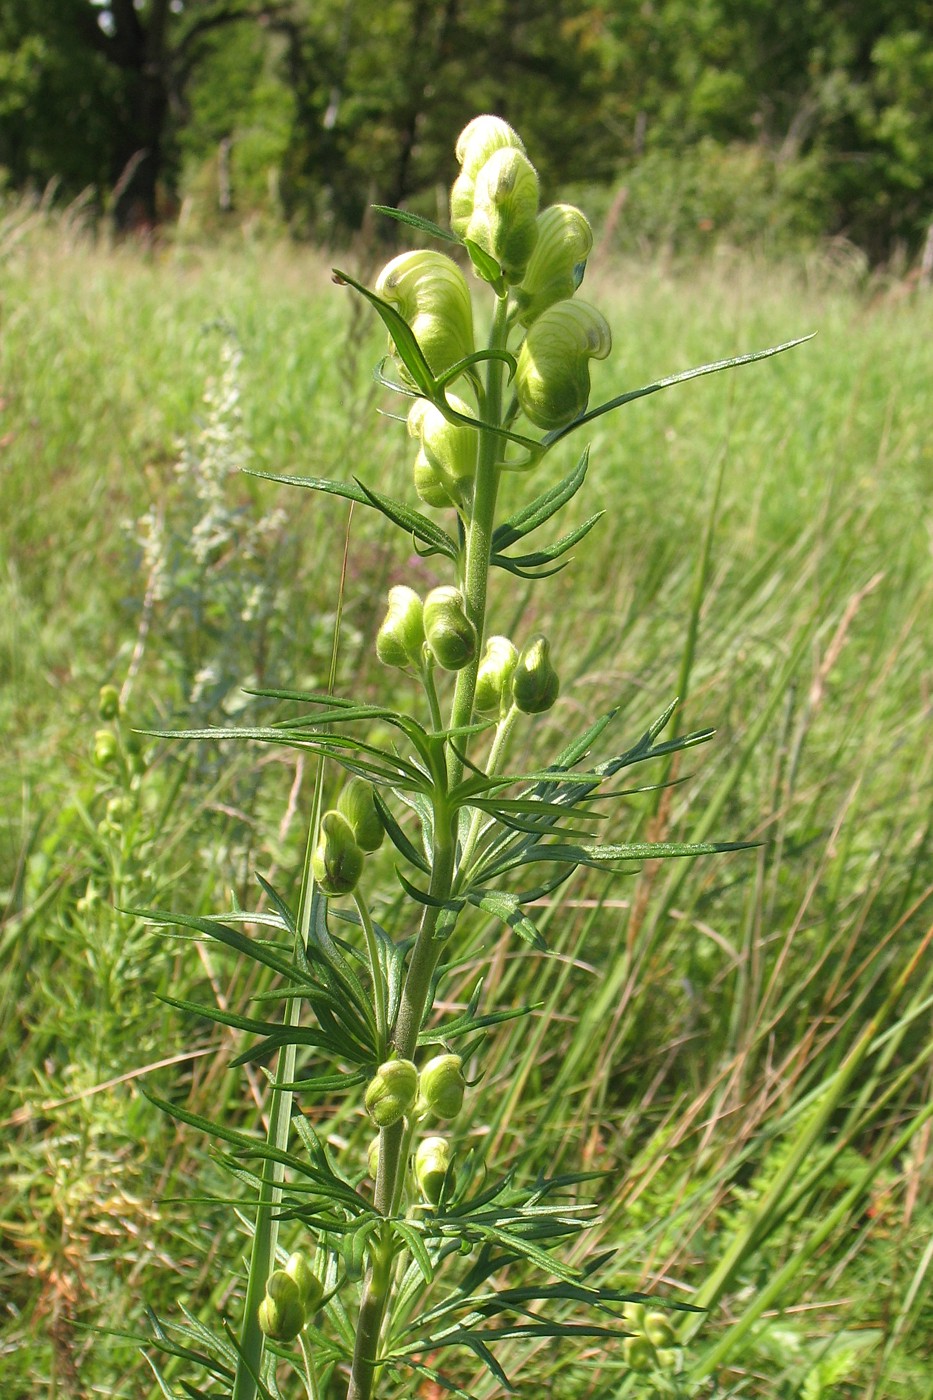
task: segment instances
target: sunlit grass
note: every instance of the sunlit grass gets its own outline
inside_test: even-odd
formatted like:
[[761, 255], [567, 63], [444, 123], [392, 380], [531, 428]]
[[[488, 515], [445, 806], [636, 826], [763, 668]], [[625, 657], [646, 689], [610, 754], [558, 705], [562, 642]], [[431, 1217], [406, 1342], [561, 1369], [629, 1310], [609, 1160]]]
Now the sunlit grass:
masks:
[[[622, 882], [580, 877], [540, 920], [552, 947], [544, 1001], [531, 1023], [498, 1034], [473, 1120], [503, 1163], [607, 1171], [600, 1245], [615, 1250], [620, 1282], [714, 1309], [687, 1351], [703, 1395], [705, 1366], [723, 1366], [721, 1394], [918, 1396], [929, 1342], [929, 959], [918, 964], [898, 1001], [887, 1003], [929, 925], [933, 586], [926, 300], [858, 289], [826, 264], [777, 269], [737, 260], [676, 274], [630, 265], [592, 269], [593, 291], [615, 326], [616, 352], [599, 370], [594, 398], [814, 330], [818, 337], [787, 356], [653, 396], [593, 425], [590, 477], [572, 518], [607, 511], [576, 561], [533, 595], [534, 627], [552, 635], [563, 695], [540, 729], [561, 731], [616, 704], [624, 744], [681, 692], [684, 728], [715, 727], [714, 738], [640, 781], [679, 780], [614, 809], [612, 836], [755, 840], [756, 850], [696, 864], [647, 867]], [[223, 1213], [182, 1211], [170, 1199], [219, 1189], [211, 1167], [136, 1097], [132, 1081], [99, 1087], [176, 1055], [191, 1057], [157, 1081], [192, 1104], [254, 1118], [262, 1084], [245, 1104], [212, 1053], [216, 1033], [165, 1015], [153, 992], [245, 999], [236, 967], [189, 944], [165, 946], [111, 908], [160, 896], [192, 909], [254, 898], [250, 868], [295, 870], [311, 783], [293, 761], [248, 754], [211, 768], [154, 749], [137, 810], [101, 831], [120, 782], [90, 764], [99, 685], [123, 682], [137, 642], [146, 581], [119, 522], [177, 504], [178, 440], [194, 432], [225, 324], [241, 345], [243, 421], [257, 470], [350, 476], [403, 491], [410, 453], [404, 427], [379, 416], [369, 373], [384, 344], [313, 253], [289, 248], [110, 250], [38, 224], [0, 241], [0, 560], [1, 882], [5, 895], [2, 1051], [15, 1063], [0, 1100], [7, 1191], [0, 1215], [4, 1395], [74, 1394], [74, 1374], [116, 1396], [146, 1393], [133, 1348], [89, 1339], [79, 1324], [140, 1325], [142, 1303], [167, 1275], [195, 1308], [219, 1304], [233, 1286], [239, 1251]], [[281, 560], [289, 584], [273, 657], [288, 678], [313, 683], [322, 628], [333, 615], [347, 507], [244, 478], [235, 491], [251, 513], [286, 506]], [[430, 587], [432, 561], [390, 557], [378, 521], [357, 510], [341, 664], [346, 685], [373, 685], [370, 643], [388, 584], [413, 574]], [[602, 1355], [571, 1360], [541, 1350], [519, 1379], [569, 1397], [653, 1394]], [[153, 726], [184, 704], [156, 607], [133, 688], [131, 723]], [[456, 999], [480, 969], [496, 1004], [527, 997], [527, 950], [478, 938]], [[522, 586], [503, 576], [492, 624], [508, 631], [529, 602]], [[328, 1125], [346, 1151], [365, 1151], [364, 1124], [345, 1114]], [[860, 1045], [862, 1057], [825, 1120], [821, 1108]], [[83, 905], [90, 875], [101, 883], [106, 907]]]

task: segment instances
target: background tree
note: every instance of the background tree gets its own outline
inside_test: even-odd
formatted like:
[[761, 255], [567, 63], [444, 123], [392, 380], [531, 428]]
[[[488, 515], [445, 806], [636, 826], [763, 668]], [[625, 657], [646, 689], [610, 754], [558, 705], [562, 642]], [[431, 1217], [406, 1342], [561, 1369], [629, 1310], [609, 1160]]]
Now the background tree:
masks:
[[[573, 0], [315, 0], [23, 0], [0, 14], [0, 163], [15, 189], [58, 178], [67, 194], [91, 185], [124, 223], [156, 218], [160, 190], [171, 200], [180, 188], [213, 189], [218, 148], [229, 154], [232, 195], [242, 213], [270, 202], [296, 233], [330, 239], [361, 227], [369, 203], [407, 203], [437, 217], [440, 187], [451, 178], [451, 141], [472, 113], [499, 111], [548, 156], [540, 173], [546, 195], [586, 171], [588, 180], [630, 187], [633, 214], [648, 232], [677, 242], [700, 222], [740, 239], [772, 226], [847, 236], [880, 260], [900, 244], [917, 247], [933, 215], [933, 119], [928, 98], [933, 70], [933, 0], [802, 0], [790, 9], [755, 0], [620, 0], [610, 6]], [[639, 188], [656, 206], [647, 213], [636, 197]]]

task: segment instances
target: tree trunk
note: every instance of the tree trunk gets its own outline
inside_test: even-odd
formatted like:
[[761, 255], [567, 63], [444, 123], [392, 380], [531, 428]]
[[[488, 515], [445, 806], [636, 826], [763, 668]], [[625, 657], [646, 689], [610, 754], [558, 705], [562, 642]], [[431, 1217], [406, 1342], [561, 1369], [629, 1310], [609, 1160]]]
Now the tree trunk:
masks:
[[169, 21], [169, 0], [153, 0], [145, 28], [131, 0], [120, 0], [112, 9], [116, 26], [113, 54], [127, 75], [126, 116], [124, 131], [115, 153], [113, 216], [118, 229], [128, 232], [151, 229], [158, 219], [157, 192], [163, 170], [165, 129], [169, 108], [169, 87], [167, 67], [167, 28]]

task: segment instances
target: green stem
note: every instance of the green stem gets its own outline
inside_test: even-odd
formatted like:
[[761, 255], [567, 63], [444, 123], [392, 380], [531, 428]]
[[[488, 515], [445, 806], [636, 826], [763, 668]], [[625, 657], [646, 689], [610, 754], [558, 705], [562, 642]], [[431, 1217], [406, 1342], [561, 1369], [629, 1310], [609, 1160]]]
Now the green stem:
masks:
[[[285, 1168], [279, 1163], [269, 1158], [263, 1160], [251, 1253], [238, 1360], [231, 1400], [255, 1400], [257, 1389], [254, 1377], [260, 1374], [265, 1338], [259, 1324], [259, 1309], [265, 1293], [266, 1282], [274, 1267], [277, 1232], [276, 1206], [281, 1198], [281, 1184]], [[322, 804], [322, 784], [319, 772], [304, 864], [300, 900], [297, 939], [306, 940], [310, 926], [312, 885], [311, 860]], [[273, 1089], [266, 1142], [270, 1146], [284, 1152], [288, 1145], [292, 1100], [291, 1091]], [[277, 1079], [285, 1084], [295, 1079], [297, 1045], [287, 1043], [280, 1054], [277, 1067]], [[294, 997], [289, 999], [284, 1023], [289, 1027], [297, 1025], [301, 1015], [301, 999]]]
[[[477, 630], [477, 652], [472, 662], [457, 674], [449, 727], [455, 729], [468, 725], [472, 719], [476, 679], [485, 627], [488, 576], [499, 478], [499, 439], [494, 432], [481, 430], [472, 513], [468, 526], [461, 584], [467, 613]], [[364, 1284], [347, 1400], [371, 1400], [378, 1367], [379, 1342], [391, 1294], [391, 1248], [386, 1240], [372, 1252]], [[435, 937], [441, 909], [425, 905], [401, 994], [399, 1011], [393, 1040], [399, 1058], [412, 1059], [430, 998], [433, 977], [443, 948], [443, 940]], [[387, 1216], [399, 1205], [399, 1181], [406, 1166], [404, 1121], [381, 1132], [375, 1199], [376, 1209]], [[452, 893], [456, 872], [455, 816], [447, 811], [436, 793], [431, 896], [446, 901]], [[501, 423], [503, 362], [492, 359], [487, 362], [484, 414], [487, 423]], [[498, 299], [489, 348], [504, 349], [508, 333], [506, 298]], [[463, 762], [449, 746], [446, 755], [448, 791], [462, 776]]]
[[422, 673], [422, 679], [430, 710], [432, 724], [435, 732], [439, 732], [443, 727], [439, 701], [432, 666], [426, 664]]
[[[514, 703], [503, 718], [499, 721], [485, 770], [488, 776], [494, 776], [499, 770], [509, 738], [520, 713]], [[481, 827], [483, 814], [479, 808], [474, 813], [459, 863], [460, 874], [468, 873]]]

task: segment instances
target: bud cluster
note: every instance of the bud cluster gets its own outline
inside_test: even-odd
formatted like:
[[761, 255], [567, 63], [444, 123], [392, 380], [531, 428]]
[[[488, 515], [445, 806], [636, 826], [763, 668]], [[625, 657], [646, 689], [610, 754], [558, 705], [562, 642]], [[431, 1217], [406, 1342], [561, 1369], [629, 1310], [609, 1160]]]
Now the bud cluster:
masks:
[[524, 714], [543, 713], [552, 707], [559, 693], [559, 678], [550, 661], [549, 641], [543, 636], [532, 637], [520, 653], [507, 637], [493, 636], [487, 640], [478, 670], [475, 697], [475, 708], [478, 714], [503, 718], [512, 706]]
[[312, 858], [312, 870], [315, 881], [324, 894], [334, 896], [352, 893], [362, 874], [366, 855], [378, 849], [384, 838], [385, 832], [377, 810], [372, 785], [363, 779], [354, 777], [343, 788], [336, 808], [326, 811], [321, 818], [318, 843]]
[[658, 1310], [647, 1310], [641, 1303], [626, 1303], [623, 1310], [623, 1316], [630, 1333], [623, 1345], [623, 1354], [630, 1369], [637, 1372], [645, 1372], [659, 1370], [677, 1374], [683, 1369], [683, 1353], [677, 1342], [676, 1334], [665, 1312]]
[[[412, 1122], [432, 1117], [448, 1120], [457, 1116], [462, 1108], [466, 1084], [461, 1057], [452, 1053], [443, 1053], [433, 1057], [418, 1071], [413, 1063], [407, 1060], [391, 1060], [380, 1066], [366, 1091], [365, 1105], [372, 1122], [381, 1129], [390, 1127], [404, 1117]], [[438, 1204], [451, 1159], [448, 1140], [435, 1134], [422, 1139], [417, 1146], [411, 1164], [416, 1185], [424, 1201], [433, 1206]], [[375, 1179], [379, 1163], [379, 1138], [371, 1143], [368, 1158], [368, 1171]]]
[[323, 1285], [314, 1273], [304, 1254], [298, 1251], [290, 1256], [284, 1269], [276, 1269], [267, 1279], [264, 1298], [259, 1308], [259, 1324], [264, 1335], [275, 1341], [289, 1342], [295, 1339], [319, 1307], [324, 1295]]
[[431, 590], [423, 601], [415, 591], [403, 585], [390, 588], [388, 612], [377, 636], [376, 645], [377, 657], [386, 665], [421, 673], [426, 666], [435, 664], [448, 671], [460, 671], [473, 660], [477, 649], [477, 631], [466, 612], [463, 594], [453, 586], [441, 586]]

